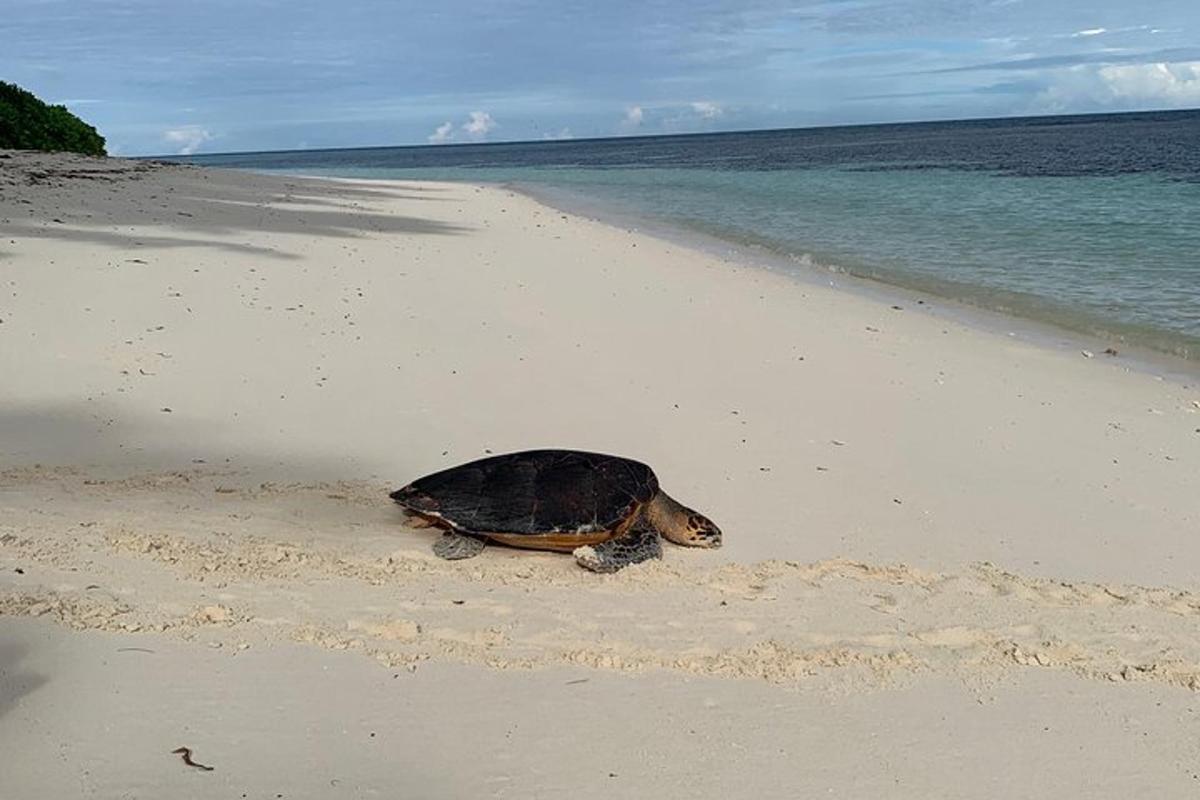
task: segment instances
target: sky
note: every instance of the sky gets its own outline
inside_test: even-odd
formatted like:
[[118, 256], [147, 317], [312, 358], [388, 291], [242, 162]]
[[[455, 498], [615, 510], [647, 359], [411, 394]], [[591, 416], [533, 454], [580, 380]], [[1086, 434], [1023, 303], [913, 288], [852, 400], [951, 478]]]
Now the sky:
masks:
[[667, 0], [494, 0], [425, 2], [353, 0], [0, 0], [0, 79], [18, 84], [50, 102], [62, 103], [106, 135], [110, 153], [129, 155], [599, 137], [936, 119], [1200, 107], [1200, 0]]

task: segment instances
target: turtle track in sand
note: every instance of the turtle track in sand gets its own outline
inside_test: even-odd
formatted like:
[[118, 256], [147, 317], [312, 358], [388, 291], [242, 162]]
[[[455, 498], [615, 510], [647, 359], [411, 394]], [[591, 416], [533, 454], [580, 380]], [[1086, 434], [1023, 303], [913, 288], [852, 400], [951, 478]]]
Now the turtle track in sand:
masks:
[[252, 484], [233, 472], [183, 472], [103, 480], [68, 469], [0, 472], [0, 615], [49, 618], [74, 628], [176, 636], [232, 652], [284, 639], [362, 653], [394, 668], [414, 668], [425, 660], [448, 660], [503, 669], [573, 664], [618, 671], [668, 670], [689, 674], [851, 690], [911, 681], [923, 672], [953, 673], [969, 684], [984, 686], [1017, 669], [1062, 669], [1089, 681], [1151, 681], [1200, 691], [1200, 594], [1175, 589], [1060, 581], [1017, 575], [985, 562], [942, 572], [835, 559], [806, 563], [780, 560], [702, 568], [688, 551], [670, 548], [666, 559], [604, 577], [587, 573], [561, 555], [491, 549], [471, 562], [442, 562], [427, 551], [432, 534], [404, 529], [378, 483]]

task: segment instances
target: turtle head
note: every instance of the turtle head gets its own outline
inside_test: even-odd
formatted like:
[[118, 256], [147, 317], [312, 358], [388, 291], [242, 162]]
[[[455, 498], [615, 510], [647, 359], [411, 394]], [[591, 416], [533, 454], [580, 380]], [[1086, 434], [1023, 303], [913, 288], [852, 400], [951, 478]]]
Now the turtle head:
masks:
[[651, 523], [665, 538], [677, 544], [690, 547], [717, 548], [722, 545], [722, 532], [714, 522], [702, 514], [684, 506], [661, 491], [648, 505], [645, 512]]
[[719, 548], [722, 543], [722, 532], [714, 522], [705, 516], [687, 509], [688, 513], [686, 525], [686, 544], [690, 546], [709, 548]]

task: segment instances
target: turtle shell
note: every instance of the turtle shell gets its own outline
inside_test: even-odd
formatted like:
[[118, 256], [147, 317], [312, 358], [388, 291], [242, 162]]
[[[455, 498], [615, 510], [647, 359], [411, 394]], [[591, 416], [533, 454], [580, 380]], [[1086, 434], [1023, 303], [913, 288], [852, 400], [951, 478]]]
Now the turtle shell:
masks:
[[658, 492], [658, 479], [646, 464], [616, 456], [568, 450], [533, 450], [490, 457], [425, 476], [390, 494], [397, 503], [418, 514], [441, 519], [460, 531], [487, 535], [547, 536], [559, 534], [584, 535], [615, 531]]

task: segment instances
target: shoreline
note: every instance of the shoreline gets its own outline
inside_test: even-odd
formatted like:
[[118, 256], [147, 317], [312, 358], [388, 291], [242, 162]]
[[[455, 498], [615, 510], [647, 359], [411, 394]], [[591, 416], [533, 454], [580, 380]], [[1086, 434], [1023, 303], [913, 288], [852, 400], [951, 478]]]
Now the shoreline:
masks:
[[701, 230], [658, 220], [644, 221], [601, 202], [589, 203], [590, 198], [565, 192], [542, 192], [536, 184], [481, 184], [516, 191], [550, 207], [589, 218], [634, 233], [640, 233], [720, 258], [731, 265], [746, 265], [807, 285], [826, 286], [884, 303], [906, 303], [905, 308], [924, 306], [921, 310], [988, 333], [1012, 337], [1059, 352], [1090, 353], [1103, 359], [1105, 346], [1120, 348], [1112, 363], [1142, 373], [1190, 386], [1200, 380], [1200, 358], [1191, 358], [1110, 335], [1093, 334], [1047, 320], [996, 309], [874, 277], [861, 276], [837, 267], [782, 253], [765, 246], [737, 242]]
[[[734, 265], [750, 266], [807, 285], [829, 286], [880, 302], [904, 304], [989, 333], [1011, 337], [1061, 352], [1090, 353], [1126, 368], [1188, 386], [1200, 380], [1200, 354], [1192, 357], [1124, 338], [1125, 334], [1093, 333], [1040, 316], [1023, 315], [1008, 309], [998, 309], [941, 293], [935, 288], [925, 290], [880, 277], [859, 275], [835, 265], [825, 265], [758, 245], [727, 239], [707, 231], [656, 219], [648, 220], [605, 201], [560, 187], [528, 183], [492, 182], [463, 179], [440, 181], [450, 185], [485, 186], [517, 192], [547, 207], [592, 220], [631, 233], [646, 235], [713, 256]], [[342, 177], [281, 171], [232, 168], [237, 171], [267, 175], [290, 175], [301, 179], [388, 184], [408, 180], [403, 178]], [[1109, 347], [1118, 350], [1116, 358], [1105, 352]]]

